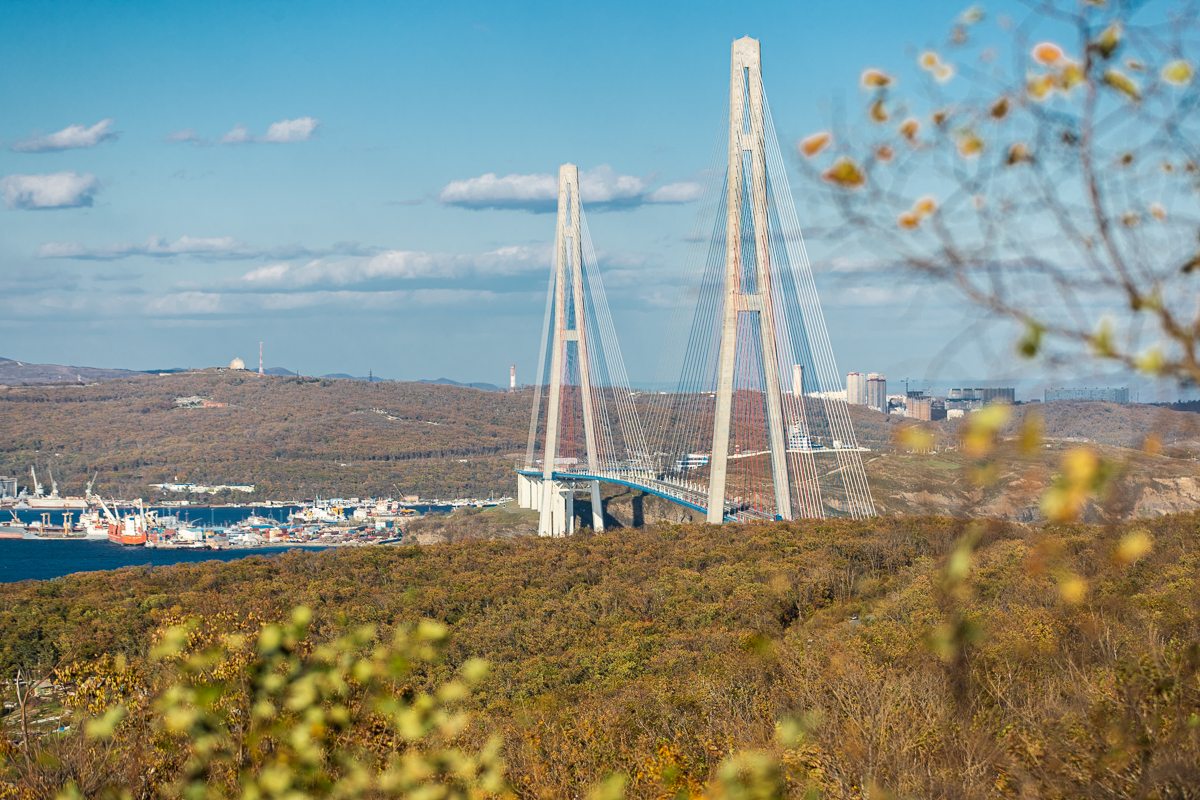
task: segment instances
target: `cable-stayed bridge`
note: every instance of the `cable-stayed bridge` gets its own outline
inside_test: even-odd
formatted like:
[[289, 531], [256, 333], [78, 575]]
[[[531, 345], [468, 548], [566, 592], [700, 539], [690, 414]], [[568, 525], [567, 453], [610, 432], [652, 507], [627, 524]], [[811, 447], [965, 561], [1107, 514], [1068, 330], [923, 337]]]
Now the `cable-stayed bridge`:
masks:
[[759, 42], [746, 37], [733, 43], [727, 126], [714, 152], [727, 168], [711, 170], [699, 217], [707, 247], [696, 247], [687, 267], [682, 296], [674, 314], [660, 368], [660, 382], [675, 386], [672, 392], [643, 394], [631, 391], [579, 194], [577, 166], [560, 167], [554, 265], [549, 281], [535, 397], [524, 466], [518, 469], [518, 504], [540, 511], [539, 534], [557, 536], [572, 533], [574, 492], [591, 491], [592, 527], [602, 531], [601, 481], [643, 490], [703, 513], [709, 522], [874, 516], [874, 507], [846, 402], [831, 397], [841, 386], [763, 85]]

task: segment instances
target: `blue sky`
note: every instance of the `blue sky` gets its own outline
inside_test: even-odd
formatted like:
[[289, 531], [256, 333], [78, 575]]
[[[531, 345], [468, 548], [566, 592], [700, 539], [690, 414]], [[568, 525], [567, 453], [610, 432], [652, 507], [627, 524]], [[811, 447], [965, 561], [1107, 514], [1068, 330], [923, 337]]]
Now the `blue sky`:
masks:
[[[30, 361], [141, 369], [224, 364], [237, 355], [251, 364], [262, 339], [268, 364], [317, 375], [332, 372], [503, 383], [512, 362], [523, 379], [534, 371], [554, 218], [539, 198], [544, 179], [566, 160], [579, 164], [592, 188], [589, 219], [631, 377], [636, 383], [653, 380], [661, 337], [697, 209], [695, 183], [707, 165], [724, 109], [730, 41], [747, 34], [762, 40], [765, 85], [784, 150], [828, 121], [831, 108], [858, 104], [857, 79], [864, 65], [911, 73], [911, 48], [939, 44], [965, 2], [721, 3], [249, 3], [7, 2], [0, 4], [0, 43], [10, 70], [0, 89], [0, 303], [0, 355]], [[821, 278], [831, 337], [840, 370], [883, 371], [893, 378], [928, 376], [939, 350], [973, 318], [967, 311], [924, 286], [855, 287]], [[1013, 367], [1003, 356], [986, 367], [969, 345], [938, 370], [945, 379], [1004, 378]], [[819, 246], [812, 248], [819, 275], [824, 269]]]

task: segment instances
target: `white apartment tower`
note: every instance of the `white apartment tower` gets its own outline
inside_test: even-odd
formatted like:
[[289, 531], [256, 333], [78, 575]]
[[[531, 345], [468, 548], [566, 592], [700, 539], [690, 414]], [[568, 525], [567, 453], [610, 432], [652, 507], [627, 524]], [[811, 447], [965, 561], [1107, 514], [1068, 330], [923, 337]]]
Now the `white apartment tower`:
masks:
[[867, 380], [866, 376], [858, 372], [851, 372], [847, 374], [846, 383], [847, 403], [853, 405], [867, 405]]
[[866, 405], [884, 413], [888, 413], [888, 405], [886, 376], [878, 373], [868, 373], [866, 381]]

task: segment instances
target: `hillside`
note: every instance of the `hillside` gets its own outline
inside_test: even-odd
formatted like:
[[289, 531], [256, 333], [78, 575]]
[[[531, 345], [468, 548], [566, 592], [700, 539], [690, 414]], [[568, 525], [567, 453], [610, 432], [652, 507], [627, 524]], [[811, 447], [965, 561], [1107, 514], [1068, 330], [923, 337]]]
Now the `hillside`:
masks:
[[[524, 450], [530, 396], [435, 384], [351, 381], [271, 376], [213, 370], [111, 381], [95, 386], [15, 387], [0, 391], [0, 474], [28, 475], [28, 465], [53, 466], [61, 491], [80, 494], [92, 473], [98, 471], [97, 491], [126, 498], [154, 491], [147, 484], [176, 481], [225, 484], [256, 484], [258, 498], [419, 494], [430, 497], [485, 496], [510, 489], [512, 461], [504, 455]], [[197, 395], [228, 406], [208, 408], [177, 408], [174, 399]]]
[[53, 383], [89, 382], [140, 377], [143, 373], [130, 370], [39, 364], [33, 364], [0, 357], [0, 385], [10, 385], [14, 386]]
[[[0, 780], [46, 785], [48, 797], [71, 775], [92, 798], [109, 779], [139, 796], [183, 766], [148, 730], [156, 724], [147, 696], [163, 690], [167, 674], [146, 655], [165, 625], [202, 614], [198, 648], [233, 631], [251, 635], [301, 603], [314, 609], [313, 639], [326, 643], [363, 624], [377, 625], [385, 639], [396, 626], [429, 618], [449, 627], [445, 662], [415, 673], [401, 689], [407, 695], [444, 680], [470, 658], [485, 658], [492, 670], [466, 705], [475, 718], [461, 740], [471, 749], [498, 735], [509, 783], [520, 798], [578, 797], [611, 772], [628, 776], [628, 797], [695, 797], [730, 753], [759, 748], [784, 769], [788, 797], [1186, 797], [1200, 782], [1200, 590], [1200, 516], [1183, 514], [1126, 527], [1040, 527], [921, 518], [825, 523], [660, 526], [618, 534], [312, 553], [75, 575], [53, 581], [0, 585], [0, 676], [12, 676], [16, 667], [76, 663], [75, 680], [94, 673], [105, 678], [94, 713], [123, 695], [132, 699], [130, 716], [105, 748], [76, 747], [78, 732], [41, 740], [46, 756], [0, 758]], [[387, 751], [386, 726], [364, 725], [338, 735]], [[797, 718], [804, 736], [785, 748], [775, 740], [776, 722]], [[231, 666], [234, 686], [248, 667], [243, 659]], [[55, 701], [33, 716], [58, 720]], [[1, 742], [16, 736], [11, 712]]]
[[[256, 484], [256, 499], [414, 494], [443, 498], [515, 494], [512, 465], [525, 452], [531, 391], [493, 392], [440, 383], [347, 381], [208, 370], [111, 380], [99, 385], [8, 387], [0, 390], [0, 475], [28, 476], [29, 466], [52, 467], [63, 493], [81, 494], [87, 480], [98, 471], [97, 489], [112, 497], [161, 496], [148, 484], [176, 481], [217, 484]], [[860, 407], [850, 407], [860, 441], [876, 451], [864, 456], [880, 513], [990, 514], [1018, 520], [1037, 520], [1035, 495], [1052, 480], [1065, 447], [1089, 441], [1112, 461], [1129, 464], [1122, 481], [1130, 510], [1145, 515], [1200, 508], [1200, 471], [1190, 457], [1199, 451], [1200, 415], [1146, 406], [1093, 403], [1054, 403], [1019, 406], [1003, 435], [1016, 436], [1025, 414], [1039, 414], [1048, 446], [1034, 454], [1015, 457], [990, 488], [978, 490], [966, 478], [973, 464], [955, 449], [961, 420], [923, 424], [934, 433], [939, 452], [929, 456], [906, 453], [896, 434], [908, 421]], [[606, 486], [608, 524], [624, 526], [659, 520], [685, 521], [691, 516], [677, 506]], [[174, 399], [200, 395], [227, 407], [177, 409]], [[1163, 452], [1154, 456], [1137, 450], [1149, 435], [1158, 436]], [[576, 511], [586, 520], [591, 509], [581, 500]]]

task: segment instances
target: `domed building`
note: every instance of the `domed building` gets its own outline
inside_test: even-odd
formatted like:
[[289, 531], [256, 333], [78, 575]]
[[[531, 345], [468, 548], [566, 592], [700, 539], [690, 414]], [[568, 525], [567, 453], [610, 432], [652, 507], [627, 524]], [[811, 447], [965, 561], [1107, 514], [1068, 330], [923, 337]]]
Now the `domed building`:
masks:
[[230, 363], [228, 368], [231, 370], [245, 370], [246, 368], [245, 364], [243, 360], [239, 358], [234, 358]]

